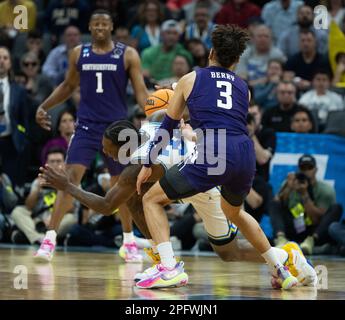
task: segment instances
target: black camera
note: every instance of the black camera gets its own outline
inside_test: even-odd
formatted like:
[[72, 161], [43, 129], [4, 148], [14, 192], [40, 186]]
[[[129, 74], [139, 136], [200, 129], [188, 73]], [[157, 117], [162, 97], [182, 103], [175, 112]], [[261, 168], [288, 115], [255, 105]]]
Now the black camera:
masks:
[[298, 182], [301, 183], [309, 182], [309, 178], [302, 172], [299, 172], [295, 173], [295, 176]]

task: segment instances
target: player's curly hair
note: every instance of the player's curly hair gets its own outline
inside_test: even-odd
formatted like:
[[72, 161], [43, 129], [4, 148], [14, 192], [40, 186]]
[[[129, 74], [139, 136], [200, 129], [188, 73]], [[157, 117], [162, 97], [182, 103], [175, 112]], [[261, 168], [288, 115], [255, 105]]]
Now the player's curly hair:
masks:
[[250, 40], [249, 35], [247, 31], [235, 25], [218, 25], [212, 33], [212, 44], [216, 55], [216, 59], [222, 67], [228, 68], [238, 61], [240, 57], [246, 48], [246, 43]]
[[[120, 120], [114, 122], [107, 127], [104, 133], [104, 137], [108, 139], [113, 143], [116, 145], [121, 146], [130, 141], [131, 137], [136, 138], [136, 140], [139, 135], [139, 130], [135, 127], [133, 123], [127, 120]], [[126, 140], [120, 139], [119, 138], [121, 131], [126, 129], [129, 129], [130, 135], [126, 135]]]

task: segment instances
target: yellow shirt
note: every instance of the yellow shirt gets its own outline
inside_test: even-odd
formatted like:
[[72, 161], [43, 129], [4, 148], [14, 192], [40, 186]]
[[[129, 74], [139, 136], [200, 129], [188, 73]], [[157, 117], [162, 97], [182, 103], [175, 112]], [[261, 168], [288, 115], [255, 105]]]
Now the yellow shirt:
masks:
[[[14, 21], [17, 16], [21, 14], [19, 13], [14, 14], [14, 6], [10, 4], [11, 3], [7, 0], [0, 3], [0, 27], [5, 27], [14, 28]], [[36, 17], [37, 13], [36, 10], [36, 6], [32, 1], [28, 0], [19, 0], [16, 5], [22, 5], [26, 7], [27, 9], [27, 14], [28, 24], [27, 22], [28, 29], [23, 29], [17, 30], [23, 32], [30, 31], [34, 29], [36, 24]], [[20, 22], [23, 19], [19, 19]], [[24, 14], [23, 17], [25, 16]]]

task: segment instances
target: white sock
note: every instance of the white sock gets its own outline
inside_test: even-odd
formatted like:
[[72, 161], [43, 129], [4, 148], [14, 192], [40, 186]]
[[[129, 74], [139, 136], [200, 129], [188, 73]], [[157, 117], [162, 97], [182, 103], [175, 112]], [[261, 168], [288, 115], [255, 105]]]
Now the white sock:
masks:
[[177, 263], [175, 258], [174, 255], [171, 242], [165, 242], [157, 245], [157, 249], [159, 254], [160, 254], [161, 262], [163, 266], [169, 269], [173, 269]]
[[284, 250], [280, 248], [274, 247], [271, 248], [274, 249], [274, 250], [279, 261], [283, 264], [287, 261], [288, 257], [289, 257], [287, 252]]
[[57, 234], [56, 234], [55, 230], [50, 230], [46, 232], [45, 238], [48, 239], [54, 244], [56, 243], [56, 238]]
[[127, 233], [123, 232], [123, 243], [126, 244], [127, 244], [135, 242], [135, 240], [133, 232], [131, 232]]
[[158, 252], [156, 244], [152, 239], [149, 239], [149, 241], [151, 245], [151, 247], [154, 253], [157, 254]]
[[281, 263], [279, 258], [276, 252], [275, 248], [272, 247], [264, 253], [263, 252], [262, 256], [265, 260], [271, 269], [272, 268], [273, 270], [277, 270], [282, 267], [283, 267], [283, 264]]

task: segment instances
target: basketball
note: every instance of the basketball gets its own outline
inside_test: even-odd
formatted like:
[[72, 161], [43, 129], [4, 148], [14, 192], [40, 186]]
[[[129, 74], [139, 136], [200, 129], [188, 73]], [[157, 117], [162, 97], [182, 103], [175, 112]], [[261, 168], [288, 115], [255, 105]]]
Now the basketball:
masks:
[[144, 108], [146, 116], [150, 115], [156, 111], [166, 109], [174, 93], [174, 91], [169, 89], [159, 89], [151, 94], [147, 99], [146, 104]]

